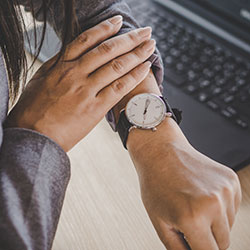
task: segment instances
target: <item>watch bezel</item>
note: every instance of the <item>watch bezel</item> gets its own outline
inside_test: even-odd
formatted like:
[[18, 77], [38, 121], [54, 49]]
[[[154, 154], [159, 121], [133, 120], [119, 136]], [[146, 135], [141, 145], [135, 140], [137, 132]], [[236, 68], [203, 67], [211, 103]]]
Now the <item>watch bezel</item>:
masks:
[[[127, 119], [132, 125], [131, 129], [132, 128], [136, 128], [149, 130], [154, 129], [159, 125], [160, 125], [165, 118], [166, 116], [167, 110], [166, 105], [162, 99], [158, 95], [151, 93], [144, 93], [136, 95], [130, 99], [125, 108], [125, 115]], [[130, 119], [128, 114], [127, 113], [128, 108], [129, 104], [139, 97], [139, 96], [146, 97], [156, 98], [160, 101], [163, 106], [164, 110], [164, 116], [159, 120], [152, 125], [148, 125], [142, 126], [137, 124], [132, 120]]]

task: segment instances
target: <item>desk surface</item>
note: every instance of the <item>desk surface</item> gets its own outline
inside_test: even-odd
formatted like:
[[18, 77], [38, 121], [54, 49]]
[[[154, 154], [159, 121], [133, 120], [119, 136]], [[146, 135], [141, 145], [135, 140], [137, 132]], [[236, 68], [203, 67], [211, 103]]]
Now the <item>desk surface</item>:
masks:
[[[68, 187], [60, 220], [53, 247], [53, 250], [165, 250], [157, 236], [140, 199], [140, 192], [136, 172], [127, 152], [123, 148], [118, 135], [112, 132], [107, 122], [103, 120], [87, 137], [72, 150], [69, 154], [71, 160], [72, 172], [71, 180]], [[238, 172], [242, 186], [243, 200], [231, 234], [231, 245], [230, 250], [250, 250], [250, 165]], [[41, 64], [35, 63], [35, 70]]]
[[[136, 173], [127, 152], [122, 147], [119, 137], [113, 133], [105, 121], [102, 121], [85, 139], [69, 153], [72, 165], [72, 177], [67, 192], [61, 218], [55, 240], [53, 250], [122, 250], [163, 250], [165, 249], [158, 238], [148, 218], [140, 198], [140, 193]], [[243, 201], [232, 232], [232, 242], [230, 250], [250, 250], [250, 166], [239, 172], [241, 182], [243, 190]]]

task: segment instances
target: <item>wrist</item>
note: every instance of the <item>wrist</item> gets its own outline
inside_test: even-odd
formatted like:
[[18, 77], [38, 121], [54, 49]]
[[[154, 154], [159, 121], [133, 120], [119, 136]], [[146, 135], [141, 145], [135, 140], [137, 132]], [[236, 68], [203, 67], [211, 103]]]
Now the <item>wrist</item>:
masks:
[[129, 153], [133, 155], [137, 155], [141, 156], [154, 154], [158, 152], [160, 148], [165, 148], [166, 146], [170, 147], [175, 145], [179, 143], [184, 144], [189, 144], [189, 143], [178, 125], [172, 118], [167, 117], [158, 127], [157, 125], [157, 130], [154, 132], [151, 130], [134, 129], [130, 131], [127, 142], [127, 146]]

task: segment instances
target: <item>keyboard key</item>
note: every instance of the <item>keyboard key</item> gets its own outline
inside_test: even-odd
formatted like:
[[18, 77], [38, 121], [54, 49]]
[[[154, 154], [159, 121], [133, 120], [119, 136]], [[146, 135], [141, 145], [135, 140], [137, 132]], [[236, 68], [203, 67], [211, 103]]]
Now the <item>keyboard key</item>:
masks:
[[200, 102], [206, 102], [208, 99], [208, 95], [206, 93], [202, 92], [200, 94], [199, 92], [198, 99]]
[[170, 51], [170, 55], [176, 57], [176, 58], [180, 56], [181, 52], [180, 54], [180, 51], [174, 48], [173, 47]]
[[241, 94], [240, 95], [238, 98], [240, 101], [241, 102], [243, 103], [247, 101], [248, 99], [248, 95], [245, 93]]
[[213, 101], [208, 101], [207, 103], [208, 107], [209, 107], [214, 110], [217, 110], [219, 107], [219, 105]]
[[213, 66], [214, 71], [219, 72], [221, 72], [222, 68], [223, 67], [219, 64], [217, 64]]
[[198, 90], [198, 87], [194, 85], [190, 84], [185, 88], [185, 89], [187, 93], [193, 94], [194, 93]]
[[223, 99], [224, 102], [226, 103], [230, 103], [234, 100], [234, 96], [230, 95], [229, 96], [225, 96]]
[[164, 53], [170, 50], [171, 47], [166, 43], [163, 41], [162, 41], [158, 43], [157, 46], [161, 52], [165, 52]]
[[236, 64], [228, 62], [223, 65], [224, 69], [231, 71], [234, 71], [236, 68]]
[[209, 79], [215, 78], [214, 77], [215, 73], [211, 70], [207, 68], [206, 67], [203, 71], [204, 76], [208, 78]]
[[218, 87], [214, 87], [216, 88], [212, 88], [212, 91], [211, 89], [213, 96], [214, 96], [218, 95], [222, 93], [222, 88]]
[[193, 81], [197, 79], [198, 78], [198, 74], [192, 70], [190, 70], [189, 72], [188, 70], [187, 76], [188, 74], [188, 79], [189, 81]]
[[242, 128], [245, 129], [249, 128], [248, 127], [248, 126], [247, 122], [239, 118], [239, 119], [236, 120], [236, 124]]
[[207, 46], [204, 50], [204, 53], [208, 56], [212, 56], [216, 53], [215, 52], [212, 48], [208, 47]]
[[224, 109], [224, 110], [221, 111], [221, 114], [225, 117], [229, 119], [233, 117], [233, 116], [229, 111]]
[[178, 63], [176, 66], [176, 69], [177, 71], [182, 73], [183, 72], [188, 68], [182, 63]]
[[165, 63], [167, 67], [171, 67], [175, 65], [175, 59], [171, 56], [167, 56], [165, 59]]
[[207, 80], [203, 80], [205, 79], [201, 80], [200, 79], [199, 84], [200, 88], [205, 88], [211, 85], [211, 81]]
[[191, 66], [191, 67], [194, 71], [198, 71], [198, 72], [202, 70], [204, 67], [200, 62], [194, 62]]
[[178, 49], [182, 52], [186, 52], [189, 48], [188, 44], [186, 43], [181, 42], [183, 43], [179, 44]]
[[186, 81], [187, 80], [184, 75], [179, 74], [176, 72], [168, 68], [165, 71], [165, 75], [166, 79], [170, 81], [170, 82], [175, 84], [175, 85], [179, 86], [183, 85]]
[[238, 92], [239, 91], [239, 87], [238, 86], [234, 86], [230, 88], [229, 91], [230, 93], [234, 94]]
[[240, 78], [236, 78], [236, 81], [235, 82], [237, 86], [241, 87], [245, 85], [246, 84], [246, 80]]
[[234, 74], [232, 71], [228, 70], [224, 70], [223, 73], [225, 78], [228, 79], [232, 78]]
[[244, 78], [247, 77], [249, 74], [250, 73], [246, 70], [239, 70], [235, 73], [238, 75], [240, 75], [238, 76]]
[[234, 116], [238, 114], [238, 113], [233, 107], [229, 106], [225, 109], [232, 114]]
[[227, 80], [226, 79], [222, 77], [223, 78], [217, 78], [215, 81], [216, 85], [218, 86], [222, 86], [226, 84], [227, 82]]
[[186, 64], [190, 62], [190, 58], [188, 56], [184, 55], [181, 56], [181, 61]]

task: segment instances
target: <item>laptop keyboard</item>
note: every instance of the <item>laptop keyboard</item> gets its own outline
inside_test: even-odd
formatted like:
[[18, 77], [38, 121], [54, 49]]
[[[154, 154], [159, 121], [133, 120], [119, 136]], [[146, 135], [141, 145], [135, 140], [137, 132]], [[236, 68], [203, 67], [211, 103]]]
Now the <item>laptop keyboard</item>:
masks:
[[182, 21], [167, 15], [165, 10], [159, 11], [159, 9], [155, 10], [148, 7], [147, 2], [143, 3], [132, 0], [130, 4], [134, 15], [138, 21], [143, 26], [151, 26], [153, 30], [153, 36], [161, 53], [165, 68], [165, 80], [168, 84], [172, 84], [215, 112], [216, 112], [235, 125], [243, 129], [247, 129], [250, 125], [250, 63], [241, 57], [233, 55], [230, 50], [220, 46], [218, 42], [206, 39], [200, 32], [195, 31], [190, 27], [184, 24]]

